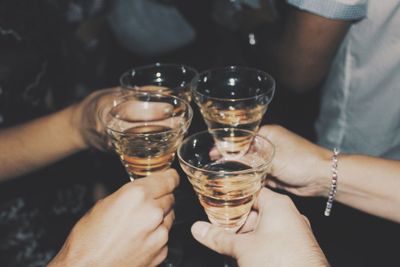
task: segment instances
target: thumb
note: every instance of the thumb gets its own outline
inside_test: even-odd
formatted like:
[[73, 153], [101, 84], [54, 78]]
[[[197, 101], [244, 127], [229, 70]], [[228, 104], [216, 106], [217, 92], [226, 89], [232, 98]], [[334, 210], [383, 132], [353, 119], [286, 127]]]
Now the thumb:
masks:
[[230, 256], [235, 257], [235, 243], [236, 235], [224, 229], [210, 224], [206, 222], [197, 222], [192, 225], [191, 231], [195, 239], [202, 244], [211, 249], [221, 254]]

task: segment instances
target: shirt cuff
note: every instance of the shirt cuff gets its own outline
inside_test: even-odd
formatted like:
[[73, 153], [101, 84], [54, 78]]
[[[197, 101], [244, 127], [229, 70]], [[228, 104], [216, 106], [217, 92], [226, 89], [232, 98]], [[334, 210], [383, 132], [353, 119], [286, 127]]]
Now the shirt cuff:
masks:
[[359, 1], [360, 3], [351, 4], [347, 4], [339, 2], [335, 0], [287, 0], [287, 3], [298, 8], [321, 16], [329, 19], [346, 20], [357, 20], [361, 19], [365, 17], [367, 13], [367, 1]]

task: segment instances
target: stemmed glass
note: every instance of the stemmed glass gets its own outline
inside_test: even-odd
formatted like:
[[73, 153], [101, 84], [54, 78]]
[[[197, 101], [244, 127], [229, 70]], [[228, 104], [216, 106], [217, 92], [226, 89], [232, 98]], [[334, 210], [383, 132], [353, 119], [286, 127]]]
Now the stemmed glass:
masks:
[[[181, 167], [187, 175], [211, 223], [219, 226], [231, 232], [237, 232], [245, 222], [251, 210], [253, 204], [263, 184], [270, 167], [271, 162], [274, 155], [274, 146], [269, 140], [251, 131], [232, 128], [224, 128], [200, 132], [185, 139], [180, 146], [177, 153]], [[243, 140], [244, 147], [241, 153], [233, 153], [225, 148], [230, 146], [229, 141], [236, 148], [236, 142], [233, 138], [226, 140], [226, 136], [234, 137], [236, 136]], [[224, 267], [237, 266], [236, 262], [228, 257], [224, 257]]]
[[127, 89], [144, 92], [155, 93], [160, 93], [172, 95], [182, 98], [189, 102], [191, 101], [191, 96], [190, 83], [197, 73], [197, 71], [191, 67], [181, 64], [177, 64], [155, 63], [155, 64], [137, 67], [129, 70], [122, 74], [120, 78], [120, 83], [122, 88]]
[[[177, 153], [180, 164], [182, 168], [187, 175], [209, 219], [212, 223], [232, 232], [238, 231], [247, 218], [258, 193], [262, 187], [267, 174], [270, 169], [272, 160], [275, 152], [274, 145], [267, 139], [251, 131], [241, 129], [227, 128], [221, 129], [214, 129], [197, 133], [186, 138], [179, 147]], [[226, 143], [222, 136], [246, 136], [248, 144], [244, 152], [234, 156], [223, 149], [220, 143]]]
[[[191, 96], [190, 83], [197, 73], [195, 69], [189, 66], [181, 64], [161, 63], [157, 63], [129, 69], [121, 75], [120, 80], [121, 88], [128, 91], [145, 92], [154, 94], [160, 93], [175, 96], [185, 100], [190, 104]], [[176, 191], [176, 203], [174, 207], [177, 217], [174, 223], [182, 221], [181, 210], [185, 209], [187, 205], [183, 203], [184, 194], [182, 194], [182, 188], [178, 188]], [[175, 238], [174, 234], [171, 234], [171, 245], [169, 247], [170, 251], [168, 258], [178, 258], [182, 252], [179, 246], [179, 241]], [[167, 263], [162, 264], [165, 266], [177, 266], [177, 260], [168, 260]], [[174, 255], [170, 255], [171, 254], [175, 251]]]
[[112, 106], [108, 108], [102, 116], [109, 137], [113, 147], [119, 156], [128, 173], [131, 180], [144, 177], [156, 171], [167, 169], [170, 165], [174, 158], [176, 150], [183, 138], [191, 122], [192, 116], [192, 110], [190, 106], [186, 101], [174, 96], [136, 92], [121, 93], [113, 99]]
[[[120, 80], [121, 88], [127, 91], [145, 92], [155, 94], [160, 93], [175, 96], [185, 100], [190, 103], [192, 98], [190, 85], [193, 78], [197, 75], [197, 71], [193, 68], [189, 66], [181, 64], [163, 63], [157, 63], [129, 69], [121, 75]], [[174, 208], [176, 216], [174, 223], [174, 225], [186, 220], [188, 211], [191, 207], [187, 199], [192, 196], [187, 194], [182, 182], [175, 192], [176, 201]], [[177, 266], [178, 259], [176, 260], [182, 252], [181, 246], [176, 234], [172, 233], [170, 236], [170, 242], [168, 260], [162, 265], [170, 267]]]
[[[119, 156], [131, 180], [142, 178], [156, 171], [160, 171], [169, 168], [174, 158], [177, 149], [189, 127], [192, 119], [193, 113], [189, 103], [184, 100], [174, 96], [154, 93], [139, 92], [125, 90], [115, 96], [110, 107], [106, 107], [100, 114], [101, 117], [106, 127], [108, 135], [114, 149]], [[162, 264], [162, 266], [170, 267], [177, 266], [181, 260], [182, 256], [182, 251], [177, 247], [173, 247], [169, 241], [169, 252], [167, 258]]]
[[273, 97], [275, 90], [275, 81], [270, 75], [263, 71], [252, 68], [233, 66], [220, 68], [208, 70], [198, 74], [192, 81], [192, 93], [195, 101], [198, 106], [209, 129], [231, 127], [245, 129], [253, 131], [257, 130], [266, 111]]

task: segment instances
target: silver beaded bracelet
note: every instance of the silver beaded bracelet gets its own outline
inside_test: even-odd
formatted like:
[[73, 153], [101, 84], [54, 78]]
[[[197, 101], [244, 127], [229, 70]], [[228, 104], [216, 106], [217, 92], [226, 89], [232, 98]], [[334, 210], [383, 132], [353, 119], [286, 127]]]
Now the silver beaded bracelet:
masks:
[[337, 167], [338, 169], [338, 156], [340, 152], [339, 151], [337, 148], [334, 148], [333, 152], [332, 161], [332, 172], [331, 187], [326, 205], [326, 207], [324, 213], [325, 216], [330, 216], [330, 213], [333, 205], [333, 201], [334, 201], [337, 189], [338, 172]]

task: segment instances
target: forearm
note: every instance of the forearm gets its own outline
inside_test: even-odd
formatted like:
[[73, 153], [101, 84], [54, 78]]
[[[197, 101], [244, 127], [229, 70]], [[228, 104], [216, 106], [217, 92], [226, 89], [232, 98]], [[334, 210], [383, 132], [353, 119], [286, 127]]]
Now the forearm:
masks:
[[80, 135], [78, 130], [74, 125], [72, 119], [75, 106], [70, 107], [50, 115], [18, 126], [0, 131], [0, 151], [3, 151], [0, 155], [0, 181], [8, 179], [22, 175], [57, 161], [83, 149], [85, 146]]
[[[338, 178], [336, 198], [337, 201], [368, 213], [394, 221], [400, 222], [400, 161], [388, 160], [365, 156], [351, 155], [343, 155], [339, 157], [338, 166]], [[328, 191], [329, 185], [327, 185], [326, 196]]]

